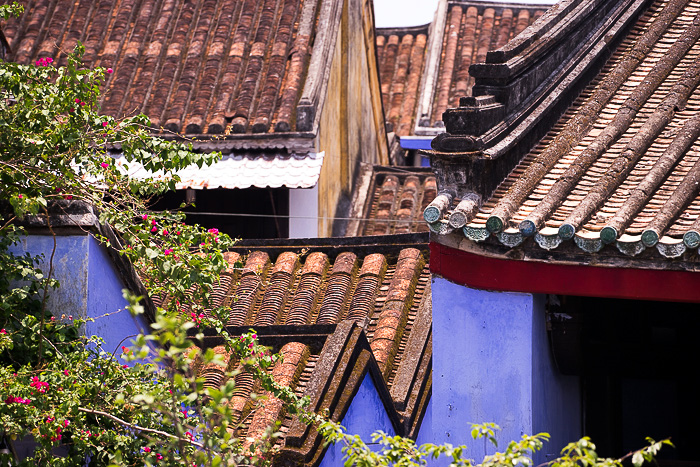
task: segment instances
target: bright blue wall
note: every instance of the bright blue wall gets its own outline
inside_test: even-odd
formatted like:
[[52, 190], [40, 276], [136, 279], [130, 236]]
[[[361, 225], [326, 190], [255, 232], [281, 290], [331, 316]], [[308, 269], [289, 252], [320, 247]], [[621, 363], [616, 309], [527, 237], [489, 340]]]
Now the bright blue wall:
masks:
[[[54, 277], [61, 284], [60, 293], [55, 292], [51, 293], [47, 301], [47, 309], [52, 310], [72, 310], [59, 312], [57, 318], [62, 313], [85, 318], [87, 311], [88, 261], [88, 235], [83, 235], [56, 236], [56, 249], [53, 259]], [[51, 235], [30, 235], [22, 238], [20, 243], [11, 248], [12, 252], [19, 255], [28, 252], [33, 256], [43, 255], [43, 260], [40, 266], [44, 274], [48, 274], [54, 240]]]
[[[86, 324], [86, 334], [101, 336], [105, 341], [104, 350], [111, 352], [118, 348], [123, 338], [138, 333], [139, 325], [124, 308], [127, 303], [122, 296], [121, 290], [125, 287], [111, 259], [104, 248], [90, 235], [58, 235], [56, 239], [56, 249], [53, 260], [54, 272], [53, 277], [59, 281], [60, 287], [51, 293], [47, 302], [47, 309], [53, 310], [58, 319], [63, 314], [68, 316], [97, 318], [95, 322]], [[44, 260], [40, 266], [47, 275], [54, 242], [53, 237], [48, 235], [30, 235], [23, 238], [20, 244], [11, 249], [16, 254], [27, 252], [33, 255], [44, 255]], [[139, 320], [140, 326], [146, 325], [145, 320]]]
[[[371, 443], [371, 433], [381, 430], [393, 436], [395, 432], [372, 378], [369, 373], [365, 377], [341, 423], [347, 429], [347, 433], [358, 435], [367, 443]], [[322, 467], [335, 467], [343, 465], [342, 444], [329, 446], [320, 465]]]
[[133, 317], [125, 308], [128, 303], [122, 296], [122, 290], [125, 286], [105, 248], [90, 235], [89, 239], [88, 262], [88, 278], [87, 301], [88, 316], [96, 320], [86, 324], [86, 334], [99, 336], [104, 339], [103, 350], [109, 353], [117, 351], [117, 355], [121, 354], [120, 345], [130, 345], [131, 338], [142, 332], [149, 330], [148, 325], [142, 316], [137, 319]]
[[436, 443], [466, 444], [470, 447], [468, 456], [478, 459], [494, 450], [482, 441], [472, 442], [469, 435], [470, 423], [495, 422], [503, 428], [497, 437], [502, 448], [512, 439], [519, 439], [522, 434], [547, 431], [555, 435], [555, 440], [537, 457], [538, 462], [547, 459], [546, 454], [558, 452], [563, 445], [561, 439], [572, 440], [580, 436], [580, 396], [577, 378], [558, 375], [551, 359], [544, 319], [545, 315], [543, 297], [528, 294], [480, 291], [458, 285], [434, 276], [432, 289], [433, 311], [433, 352], [432, 433], [429, 437], [422, 431], [419, 439], [431, 438]]

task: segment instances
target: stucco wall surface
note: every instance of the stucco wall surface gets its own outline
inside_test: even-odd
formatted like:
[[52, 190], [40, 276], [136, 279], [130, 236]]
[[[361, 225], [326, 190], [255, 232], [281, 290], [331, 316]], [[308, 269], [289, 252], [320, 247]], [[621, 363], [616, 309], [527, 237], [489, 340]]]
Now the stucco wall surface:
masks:
[[[63, 315], [84, 318], [94, 318], [95, 322], [88, 322], [85, 327], [86, 335], [96, 335], [104, 339], [103, 349], [111, 353], [123, 345], [128, 345], [129, 339], [123, 340], [128, 336], [133, 336], [139, 333], [141, 329], [149, 329], [143, 316], [135, 320], [125, 308], [127, 303], [121, 292], [125, 287], [106, 250], [90, 235], [85, 235], [60, 235], [56, 237], [56, 248], [53, 259], [53, 277], [59, 281], [60, 287], [49, 295], [46, 306], [58, 319]], [[16, 255], [28, 252], [32, 255], [43, 255], [43, 260], [40, 266], [44, 274], [48, 274], [51, 255], [54, 245], [54, 238], [49, 235], [28, 235], [12, 250]]]
[[[382, 401], [379, 396], [374, 382], [368, 373], [362, 383], [341, 423], [347, 429], [347, 433], [358, 435], [367, 443], [371, 442], [371, 433], [381, 430], [393, 436], [395, 432]], [[343, 454], [341, 450], [343, 445], [338, 444], [329, 446], [320, 465], [322, 467], [335, 467], [343, 465]]]
[[[548, 460], [547, 453], [557, 453], [563, 445], [561, 440], [569, 441], [580, 436], [580, 400], [578, 378], [560, 376], [551, 360], [545, 324], [544, 297], [527, 294], [490, 292], [471, 289], [434, 276], [432, 288], [433, 294], [433, 388], [431, 404], [431, 426], [424, 422], [419, 438], [438, 443], [465, 444], [469, 446], [469, 457], [479, 459], [495, 450], [483, 441], [472, 441], [469, 432], [471, 423], [494, 422], [503, 428], [496, 438], [502, 448], [512, 439], [519, 439], [522, 434], [546, 431], [553, 434], [555, 438], [536, 459], [540, 462]], [[432, 430], [430, 436], [423, 431], [428, 429]]]

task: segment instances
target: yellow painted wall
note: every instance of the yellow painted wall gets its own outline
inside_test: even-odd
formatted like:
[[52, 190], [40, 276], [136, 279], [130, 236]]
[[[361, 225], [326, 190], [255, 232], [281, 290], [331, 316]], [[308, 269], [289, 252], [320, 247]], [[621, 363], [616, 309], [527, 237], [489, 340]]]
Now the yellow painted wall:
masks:
[[348, 203], [351, 198], [357, 169], [360, 161], [371, 164], [388, 164], [388, 153], [375, 51], [375, 33], [373, 27], [373, 13], [371, 0], [345, 0], [341, 28], [338, 33], [326, 96], [320, 119], [318, 141], [319, 150], [326, 153], [319, 181], [319, 236], [330, 236], [338, 204], [341, 198]]

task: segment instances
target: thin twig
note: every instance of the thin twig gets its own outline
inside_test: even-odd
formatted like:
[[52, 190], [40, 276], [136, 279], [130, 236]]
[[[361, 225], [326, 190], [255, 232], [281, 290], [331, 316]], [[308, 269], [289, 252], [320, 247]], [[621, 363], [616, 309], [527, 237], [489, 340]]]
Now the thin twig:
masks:
[[183, 442], [184, 441], [201, 449], [205, 449], [205, 446], [193, 440], [180, 437], [171, 434], [163, 431], [139, 426], [128, 422], [106, 412], [79, 407], [78, 408], [79, 411], [90, 414], [103, 416], [112, 420], [122, 425], [135, 430], [160, 435]]

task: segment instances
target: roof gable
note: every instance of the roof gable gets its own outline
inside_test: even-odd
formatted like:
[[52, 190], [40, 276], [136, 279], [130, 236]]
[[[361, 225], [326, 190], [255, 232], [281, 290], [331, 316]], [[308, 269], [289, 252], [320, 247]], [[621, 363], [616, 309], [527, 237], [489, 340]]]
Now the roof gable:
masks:
[[[228, 332], [233, 335], [255, 328], [261, 342], [284, 354], [284, 361], [273, 369], [274, 379], [311, 398], [311, 410], [321, 411], [327, 408], [334, 421], [342, 419], [366, 375], [371, 374], [380, 397], [398, 434], [415, 437], [430, 394], [431, 324], [430, 278], [427, 261], [427, 244], [414, 244], [415, 237], [392, 236], [335, 240], [304, 240], [290, 246], [269, 242], [262, 246], [242, 246], [226, 255], [231, 266], [214, 292], [214, 306], [230, 306]], [[257, 436], [278, 419], [282, 422], [281, 450], [276, 462], [280, 465], [317, 465], [324, 452], [322, 440], [314, 430], [284, 413], [281, 403], [271, 398], [261, 405], [250, 399], [250, 393], [257, 390], [244, 372], [235, 377], [238, 394], [231, 402], [241, 424], [238, 434], [243, 438]], [[200, 346], [212, 348], [223, 356], [232, 370], [238, 363], [229, 359], [215, 332], [205, 329], [205, 337]], [[224, 376], [221, 367], [213, 365], [197, 369], [209, 384], [222, 385]]]

